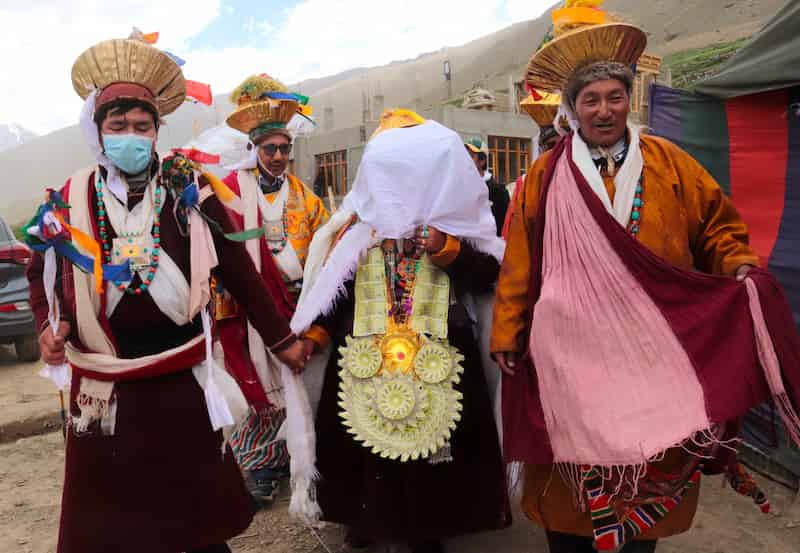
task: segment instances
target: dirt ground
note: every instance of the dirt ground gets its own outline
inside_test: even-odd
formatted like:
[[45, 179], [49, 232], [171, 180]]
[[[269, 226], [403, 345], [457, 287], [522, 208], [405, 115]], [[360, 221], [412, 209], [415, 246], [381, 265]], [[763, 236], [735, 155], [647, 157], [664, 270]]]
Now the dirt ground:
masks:
[[59, 402], [58, 392], [53, 384], [36, 374], [42, 365], [38, 363], [18, 363], [12, 347], [0, 345], [0, 443], [5, 443], [18, 438], [51, 431], [60, 427]]
[[[37, 365], [16, 365], [12, 353], [0, 347], [0, 552], [51, 553], [55, 550], [58, 526], [60, 493], [63, 479], [64, 445], [58, 426], [58, 398], [51, 385], [36, 375]], [[705, 478], [702, 489], [701, 505], [694, 529], [686, 534], [665, 540], [659, 546], [659, 553], [800, 553], [800, 504], [792, 505], [793, 495], [785, 488], [759, 478], [773, 503], [773, 513], [764, 516], [749, 500], [721, 487], [721, 479]], [[259, 512], [250, 528], [230, 542], [235, 553], [319, 553], [344, 551], [342, 529], [331, 524], [315, 533], [288, 518], [288, 498], [285, 491], [271, 508]], [[519, 553], [546, 552], [543, 532], [516, 512], [514, 525], [506, 531], [463, 537], [446, 543], [447, 552], [480, 553], [496, 552]], [[400, 546], [375, 547], [368, 553], [401, 552], [406, 550]], [[30, 437], [16, 439], [13, 433]]]

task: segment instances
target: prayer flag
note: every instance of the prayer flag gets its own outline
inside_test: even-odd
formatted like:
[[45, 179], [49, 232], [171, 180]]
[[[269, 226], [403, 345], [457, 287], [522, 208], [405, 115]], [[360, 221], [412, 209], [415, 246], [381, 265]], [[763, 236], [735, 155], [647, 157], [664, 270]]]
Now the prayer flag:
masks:
[[213, 98], [210, 85], [190, 80], [186, 80], [186, 96], [206, 105], [212, 105], [213, 101]]

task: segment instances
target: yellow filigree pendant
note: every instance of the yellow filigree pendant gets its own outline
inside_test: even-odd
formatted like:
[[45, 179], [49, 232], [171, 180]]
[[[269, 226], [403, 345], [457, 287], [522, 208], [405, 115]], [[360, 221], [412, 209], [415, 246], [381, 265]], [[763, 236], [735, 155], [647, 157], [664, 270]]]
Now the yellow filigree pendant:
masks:
[[419, 338], [414, 332], [407, 328], [398, 328], [390, 324], [390, 331], [380, 339], [380, 348], [383, 362], [381, 370], [391, 373], [407, 373], [412, 370], [412, 365], [419, 347]]

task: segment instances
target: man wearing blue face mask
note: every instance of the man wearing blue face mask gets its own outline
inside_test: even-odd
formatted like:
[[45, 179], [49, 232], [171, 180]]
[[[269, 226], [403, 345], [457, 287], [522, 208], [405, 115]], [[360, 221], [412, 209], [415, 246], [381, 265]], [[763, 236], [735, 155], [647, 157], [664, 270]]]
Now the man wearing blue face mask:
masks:
[[149, 104], [133, 98], [120, 98], [107, 103], [96, 110], [94, 118], [102, 138], [103, 153], [123, 174], [128, 187], [128, 195], [139, 195], [150, 179], [150, 169], [157, 169], [158, 162], [155, 152], [155, 141], [158, 132], [159, 118], [156, 109]]
[[[225, 437], [244, 416], [247, 405], [235, 382], [210, 357], [209, 279], [212, 274], [223, 279], [267, 349], [293, 371], [302, 371], [305, 359], [303, 343], [291, 333], [287, 320], [254, 266], [244, 244], [226, 239], [235, 228], [222, 204], [233, 197], [230, 191], [186, 157], [170, 156], [161, 164], [154, 150], [161, 120], [185, 101], [185, 80], [174, 59], [144, 42], [140, 34], [129, 39], [104, 41], [81, 54], [72, 69], [73, 86], [85, 101], [80, 125], [98, 164], [75, 173], [45, 207], [57, 214], [59, 244], [32, 224], [28, 230], [43, 246], [54, 245], [43, 255], [36, 255], [29, 268], [31, 301], [41, 333], [42, 356], [51, 374], [71, 368], [70, 413], [58, 553], [119, 553], [230, 552], [224, 542], [244, 530], [253, 518], [251, 501]], [[90, 259], [94, 272], [76, 262], [74, 254], [56, 258], [51, 251], [72, 252], [72, 248]]]

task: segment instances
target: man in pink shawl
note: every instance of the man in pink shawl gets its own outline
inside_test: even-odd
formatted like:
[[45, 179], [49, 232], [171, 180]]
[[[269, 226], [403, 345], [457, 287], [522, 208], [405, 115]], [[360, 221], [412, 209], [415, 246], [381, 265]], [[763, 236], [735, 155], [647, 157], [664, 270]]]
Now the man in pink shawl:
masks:
[[798, 439], [798, 342], [791, 315], [779, 287], [771, 277], [755, 267], [759, 258], [748, 244], [747, 229], [717, 183], [692, 157], [664, 139], [641, 135], [627, 120], [634, 65], [646, 44], [645, 32], [628, 24], [599, 22], [597, 14], [567, 9], [553, 15], [556, 30], [563, 16], [593, 24], [558, 35], [535, 54], [528, 69], [529, 85], [545, 91], [562, 91], [562, 110], [574, 130], [533, 164], [516, 202], [497, 291], [491, 348], [504, 374], [503, 391], [504, 454], [508, 462], [525, 462], [523, 507], [527, 515], [547, 530], [551, 553], [605, 551], [654, 552], [657, 539], [689, 530], [696, 508], [700, 473], [719, 471], [740, 474], [731, 451], [737, 420], [752, 406], [773, 398], [793, 438]]

